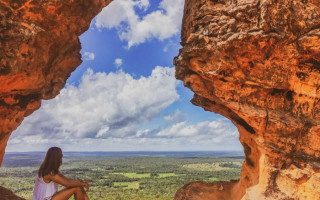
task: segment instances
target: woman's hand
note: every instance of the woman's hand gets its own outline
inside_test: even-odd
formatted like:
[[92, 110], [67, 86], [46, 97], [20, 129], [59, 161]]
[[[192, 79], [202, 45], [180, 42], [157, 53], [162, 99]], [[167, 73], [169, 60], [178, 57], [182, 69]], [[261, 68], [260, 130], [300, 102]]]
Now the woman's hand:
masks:
[[80, 181], [83, 183], [83, 187], [87, 188], [86, 189], [86, 192], [90, 191], [89, 190], [90, 185], [89, 185], [88, 181]]

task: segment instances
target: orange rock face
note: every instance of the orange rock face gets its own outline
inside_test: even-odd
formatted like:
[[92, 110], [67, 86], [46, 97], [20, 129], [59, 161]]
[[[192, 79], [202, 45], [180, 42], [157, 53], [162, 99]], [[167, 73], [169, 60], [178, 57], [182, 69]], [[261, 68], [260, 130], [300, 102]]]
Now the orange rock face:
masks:
[[230, 183], [219, 189], [219, 184], [191, 183], [180, 189], [176, 194], [175, 200], [205, 200], [209, 199], [254, 200], [320, 200], [320, 194], [320, 54], [320, 0], [186, 0], [182, 30], [182, 48], [179, 54], [175, 59], [176, 77], [181, 80], [195, 93], [192, 103], [207, 110], [218, 113], [228, 118], [239, 128], [240, 140], [244, 148], [246, 157], [239, 181]]
[[[204, 200], [221, 199], [234, 200], [320, 200], [320, 99], [320, 0], [186, 0], [182, 31], [182, 48], [179, 55], [175, 60], [177, 78], [183, 80], [185, 85], [195, 93], [192, 103], [212, 112], [219, 113], [228, 118], [238, 127], [246, 156], [240, 180], [227, 183], [205, 183], [199, 182], [187, 184], [177, 192], [175, 199]], [[54, 98], [64, 86], [71, 73], [81, 62], [79, 35], [89, 28], [90, 20], [112, 0], [69, 0], [63, 1], [19, 0], [15, 1], [0, 0], [0, 143], [0, 163], [1, 165], [7, 141], [12, 131], [16, 129], [24, 118], [40, 107], [42, 99]], [[1, 188], [0, 194], [7, 194], [10, 199], [13, 194]]]

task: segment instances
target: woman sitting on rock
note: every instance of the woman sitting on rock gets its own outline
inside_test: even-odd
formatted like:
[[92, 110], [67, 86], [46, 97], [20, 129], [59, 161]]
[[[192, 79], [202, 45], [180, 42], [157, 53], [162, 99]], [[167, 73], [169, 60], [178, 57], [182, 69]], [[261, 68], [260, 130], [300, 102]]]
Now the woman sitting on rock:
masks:
[[[48, 151], [45, 158], [42, 163], [38, 171], [38, 176], [36, 180], [35, 185], [33, 192], [33, 200], [68, 200], [73, 194], [75, 200], [90, 200], [85, 192], [89, 190], [89, 185], [87, 181], [75, 180], [69, 179], [60, 173], [59, 169], [62, 164], [62, 159], [63, 155], [61, 149], [57, 147], [51, 147]], [[66, 187], [58, 192], [58, 190], [58, 184]], [[82, 188], [85, 187], [86, 191]]]

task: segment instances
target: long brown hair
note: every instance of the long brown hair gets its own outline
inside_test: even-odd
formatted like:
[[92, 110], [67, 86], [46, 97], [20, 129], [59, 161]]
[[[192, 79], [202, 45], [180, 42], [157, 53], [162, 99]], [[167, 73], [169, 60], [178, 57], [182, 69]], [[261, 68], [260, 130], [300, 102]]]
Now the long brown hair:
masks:
[[38, 175], [39, 177], [43, 177], [47, 175], [52, 173], [54, 175], [59, 173], [59, 167], [61, 166], [62, 162], [62, 150], [58, 147], [53, 147], [49, 148], [45, 157], [38, 171]]

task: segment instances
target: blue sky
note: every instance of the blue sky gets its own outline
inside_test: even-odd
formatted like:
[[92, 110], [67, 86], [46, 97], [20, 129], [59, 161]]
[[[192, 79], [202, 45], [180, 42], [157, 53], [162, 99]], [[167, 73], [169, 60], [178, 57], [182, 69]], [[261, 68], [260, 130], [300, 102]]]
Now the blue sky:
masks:
[[238, 140], [238, 133], [235, 127], [228, 120], [221, 116], [204, 110], [191, 104], [193, 93], [174, 78], [173, 58], [177, 55], [180, 48], [180, 30], [184, 0], [116, 0], [101, 12], [91, 23], [90, 29], [79, 38], [83, 47], [81, 51], [83, 62], [72, 74], [68, 81], [66, 86], [55, 99], [43, 102], [42, 107], [29, 117], [25, 119], [21, 126], [13, 133], [8, 143], [7, 151], [44, 151], [51, 146], [60, 146], [66, 151], [130, 151], [151, 150], [155, 151], [217, 150], [241, 150], [242, 148]]

